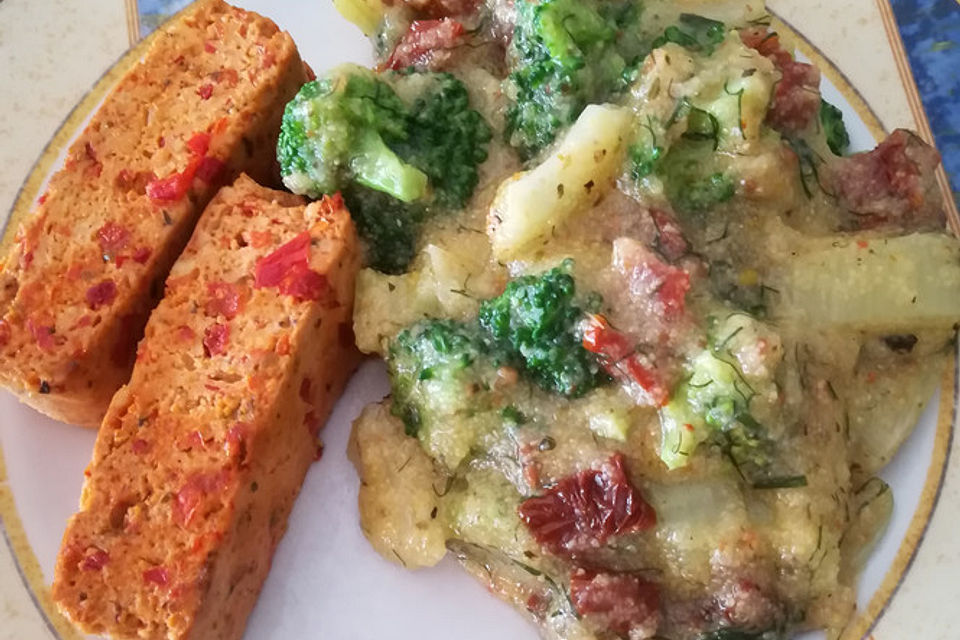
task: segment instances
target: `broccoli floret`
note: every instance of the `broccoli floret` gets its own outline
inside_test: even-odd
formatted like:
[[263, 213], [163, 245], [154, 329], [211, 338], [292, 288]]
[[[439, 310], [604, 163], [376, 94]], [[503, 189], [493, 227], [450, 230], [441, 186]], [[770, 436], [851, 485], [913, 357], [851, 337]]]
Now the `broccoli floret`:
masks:
[[509, 142], [525, 158], [531, 157], [553, 141], [561, 128], [573, 122], [587, 104], [605, 101], [628, 86], [642, 58], [649, 50], [637, 36], [641, 7], [635, 0], [604, 2], [597, 0], [517, 0], [517, 21], [513, 39], [508, 53], [510, 62], [509, 91], [513, 101], [507, 115], [507, 133]]
[[759, 488], [789, 487], [796, 476], [775, 476], [770, 473], [776, 459], [775, 443], [771, 440], [765, 427], [754, 418], [751, 412], [751, 404], [756, 393], [734, 359], [711, 348], [703, 352], [691, 362], [691, 376], [678, 388], [667, 405], [661, 409], [661, 457], [670, 469], [686, 465], [688, 458], [701, 442], [711, 440], [733, 464], [742, 477]]
[[628, 154], [630, 166], [630, 173], [633, 179], [637, 181], [654, 173], [659, 166], [661, 161], [665, 155], [663, 147], [656, 143], [656, 139], [651, 136], [649, 139], [636, 143], [629, 148]]
[[[760, 322], [742, 313], [733, 313], [722, 322], [709, 318], [708, 347], [691, 360], [688, 366], [688, 375], [661, 410], [661, 459], [672, 469], [686, 465], [691, 454], [705, 441], [712, 442], [731, 463], [742, 478], [756, 489], [790, 488], [807, 485], [805, 476], [790, 472], [791, 465], [781, 454], [776, 441], [769, 431], [755, 416], [766, 415], [776, 406], [778, 393], [775, 378], [779, 349], [779, 338]], [[744, 362], [750, 363], [750, 374], [746, 373]]]
[[487, 408], [483, 391], [489, 389], [496, 372], [493, 360], [500, 359], [491, 355], [489, 347], [475, 327], [448, 320], [426, 320], [401, 332], [392, 343], [389, 351], [388, 362], [393, 394], [393, 413], [403, 419], [408, 435], [417, 435], [425, 422], [462, 413], [474, 413]]
[[710, 211], [717, 205], [731, 199], [736, 193], [735, 183], [732, 177], [721, 171], [717, 171], [716, 152], [719, 147], [721, 128], [718, 118], [708, 111], [693, 106], [691, 102], [684, 98], [679, 101], [673, 113], [663, 126], [664, 130], [683, 122], [685, 129], [681, 138], [666, 151], [659, 143], [655, 123], [650, 119], [638, 129], [637, 136], [629, 150], [628, 159], [628, 170], [634, 181], [639, 183], [651, 175], [656, 175], [663, 184], [664, 193], [676, 211], [689, 214], [702, 214]]
[[821, 100], [820, 120], [824, 129], [828, 146], [835, 155], [840, 156], [844, 155], [850, 144], [850, 138], [844, 123], [843, 115], [840, 109], [825, 100]]
[[486, 159], [491, 130], [480, 114], [471, 109], [464, 84], [450, 74], [426, 73], [377, 74], [354, 65], [344, 65], [332, 71], [327, 77], [306, 84], [285, 109], [278, 144], [278, 157], [284, 182], [291, 191], [313, 197], [342, 190], [367, 247], [367, 263], [387, 273], [403, 273], [414, 256], [422, 222], [435, 212], [464, 207], [477, 185], [477, 165]]
[[[502, 427], [518, 427], [536, 419], [534, 414], [523, 413], [524, 403], [534, 395], [534, 384], [548, 392], [579, 396], [605, 379], [599, 372], [599, 363], [581, 345], [576, 326], [582, 314], [573, 303], [574, 282], [565, 269], [556, 269], [545, 274], [515, 279], [501, 296], [483, 303], [479, 317], [466, 322], [433, 319], [421, 321], [399, 333], [390, 346], [387, 358], [393, 393], [393, 413], [403, 419], [407, 434], [418, 437], [427, 451], [449, 468], [456, 468], [485, 434]], [[519, 374], [518, 381], [504, 385], [503, 367], [514, 368]]]
[[[503, 366], [515, 367], [523, 378], [549, 392], [572, 396], [582, 395], [605, 380], [595, 356], [584, 349], [576, 328], [584, 313], [574, 302], [575, 285], [567, 264], [538, 276], [525, 276], [511, 281], [502, 295], [482, 303], [478, 318], [472, 321], [426, 320], [402, 331], [391, 343], [387, 359], [393, 388], [393, 411], [404, 420], [409, 434], [418, 434], [426, 424], [428, 432], [437, 420], [470, 419], [495, 408], [496, 399], [489, 392], [498, 377], [497, 370]], [[522, 425], [528, 420], [517, 406], [501, 406], [497, 420]]]
[[583, 310], [574, 302], [575, 286], [568, 264], [537, 276], [525, 276], [511, 281], [499, 297], [484, 302], [481, 306], [479, 316], [480, 325], [519, 361], [521, 370], [543, 389], [569, 396], [578, 396], [590, 390], [603, 380], [596, 357], [583, 348], [576, 326], [583, 317]]
[[327, 77], [306, 83], [285, 109], [278, 144], [278, 158], [285, 185], [292, 191], [314, 197], [334, 192], [353, 182], [385, 192], [402, 201], [409, 202], [424, 197], [428, 177], [422, 171], [400, 159], [386, 141], [396, 142], [408, 138], [407, 123], [409, 115], [406, 107], [390, 86], [380, 80], [370, 71], [354, 65], [345, 65], [335, 70]]
[[477, 166], [488, 158], [487, 146], [492, 136], [490, 127], [478, 112], [469, 108], [468, 93], [462, 82], [447, 73], [419, 74], [428, 78], [426, 89], [419, 94], [412, 106], [407, 138], [395, 146], [398, 154], [408, 162], [425, 172], [433, 189], [436, 203], [443, 207], [461, 209], [473, 193], [478, 181]]
[[712, 349], [706, 349], [690, 363], [691, 375], [674, 393], [669, 403], [661, 409], [661, 458], [671, 468], [682, 467], [699, 444], [713, 436], [725, 446], [739, 467], [753, 461], [764, 467], [767, 462], [763, 448], [762, 429], [750, 414], [750, 405], [754, 392], [733, 360], [719, 357]]
[[361, 237], [365, 239], [367, 247], [366, 256], [367, 265], [381, 272], [389, 274], [399, 274], [404, 272], [416, 254], [416, 245], [420, 230], [427, 216], [427, 208], [417, 203], [404, 203], [382, 192], [359, 185], [348, 185], [342, 192], [346, 204]]
[[679, 212], [689, 214], [705, 214], [718, 205], [732, 199], [736, 192], [734, 180], [727, 174], [710, 170], [705, 162], [713, 152], [713, 142], [688, 139], [680, 142], [673, 147], [663, 160], [659, 174], [664, 182], [666, 195], [672, 206]]
[[711, 56], [717, 46], [724, 41], [726, 34], [726, 29], [724, 23], [693, 14], [681, 14], [679, 24], [666, 28], [663, 34], [652, 43], [653, 48], [659, 48], [668, 43], [675, 43], [692, 51], [702, 53], [707, 56]]

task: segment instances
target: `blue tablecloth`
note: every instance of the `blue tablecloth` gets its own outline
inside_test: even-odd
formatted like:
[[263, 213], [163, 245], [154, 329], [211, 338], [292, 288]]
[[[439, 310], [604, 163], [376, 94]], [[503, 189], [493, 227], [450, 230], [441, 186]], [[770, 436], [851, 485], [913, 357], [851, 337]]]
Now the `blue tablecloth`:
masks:
[[956, 0], [892, 0], [892, 4], [918, 87], [951, 183], [955, 200], [960, 204], [960, 3]]

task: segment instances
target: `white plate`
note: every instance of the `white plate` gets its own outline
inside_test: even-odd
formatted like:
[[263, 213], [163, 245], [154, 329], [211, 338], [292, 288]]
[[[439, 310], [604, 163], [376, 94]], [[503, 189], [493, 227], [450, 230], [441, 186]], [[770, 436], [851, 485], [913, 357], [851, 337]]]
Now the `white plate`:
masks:
[[[370, 361], [360, 368], [324, 431], [325, 454], [308, 475], [247, 631], [247, 639], [313, 638], [379, 640], [386, 638], [430, 640], [536, 639], [535, 628], [511, 608], [491, 596], [448, 559], [433, 569], [409, 572], [381, 559], [367, 544], [359, 528], [356, 501], [358, 480], [344, 454], [350, 423], [367, 402], [381, 399], [388, 387], [382, 364]], [[77, 505], [84, 469], [92, 450], [95, 433], [51, 421], [21, 405], [8, 393], [0, 393], [0, 451], [6, 464], [7, 486], [0, 482], [0, 520], [7, 546], [0, 545], [0, 596], [18, 589], [27, 592], [39, 615], [27, 635], [8, 635], [0, 623], [0, 638], [67, 637], [70, 630], [52, 609], [42, 585], [50, 582], [64, 524]], [[930, 515], [942, 490], [957, 399], [952, 374], [945, 378], [944, 402], [934, 398], [913, 435], [883, 475], [893, 489], [896, 505], [891, 524], [860, 580], [859, 604], [864, 613], [850, 626], [849, 637], [859, 637], [875, 627], [882, 610], [890, 609], [876, 632], [888, 627], [878, 638], [900, 639], [896, 628], [928, 628], [932, 637], [952, 637], [938, 621], [957, 620], [957, 613], [936, 604], [951, 601], [959, 591], [955, 583], [948, 585], [929, 571], [930, 579], [904, 585], [893, 604], [910, 596], [931, 613], [899, 610], [888, 604], [915, 558], [917, 541], [930, 526]], [[364, 37], [326, 2], [276, 2], [253, 0], [235, 3], [269, 16], [292, 33], [305, 60], [318, 71], [344, 61], [370, 63], [370, 46]], [[855, 149], [873, 148], [880, 123], [838, 72], [825, 73], [824, 95], [843, 109]], [[61, 152], [82, 123], [83, 102], [79, 114], [66, 124], [66, 135], [52, 144], [37, 167]], [[822, 11], [808, 21], [811, 40], [837, 26]], [[36, 178], [24, 188], [20, 206], [40, 192]], [[803, 9], [799, 1], [775, 3], [785, 16]], [[16, 604], [0, 609], [0, 620], [20, 617]], [[881, 28], [882, 13], [865, 14], [874, 31]], [[876, 80], [865, 76], [853, 82], [876, 89]], [[957, 555], [951, 548], [945, 566], [957, 567]], [[896, 113], [897, 105], [874, 106], [883, 113]], [[818, 51], [805, 44], [801, 50], [820, 59]], [[31, 567], [34, 557], [43, 576], [37, 576]], [[947, 553], [943, 546], [930, 552]], [[957, 513], [955, 501], [947, 509]]]

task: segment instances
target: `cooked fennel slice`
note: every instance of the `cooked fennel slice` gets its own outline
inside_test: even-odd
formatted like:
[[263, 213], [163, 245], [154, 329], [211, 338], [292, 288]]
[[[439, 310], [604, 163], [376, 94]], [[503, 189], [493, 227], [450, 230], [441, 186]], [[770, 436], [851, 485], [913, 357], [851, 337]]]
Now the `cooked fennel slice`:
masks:
[[824, 239], [811, 242], [781, 267], [780, 277], [775, 278], [779, 293], [771, 309], [774, 319], [813, 327], [839, 327], [878, 332], [949, 328], [960, 320], [960, 242], [954, 237], [939, 233], [920, 233], [894, 238], [862, 238]]
[[586, 210], [613, 186], [622, 166], [632, 118], [631, 110], [611, 105], [590, 105], [582, 113], [558, 145], [541, 164], [528, 172], [519, 173], [509, 178], [501, 185], [488, 217], [488, 232], [496, 259], [515, 260], [529, 247], [549, 240], [554, 229], [560, 226], [574, 213]]

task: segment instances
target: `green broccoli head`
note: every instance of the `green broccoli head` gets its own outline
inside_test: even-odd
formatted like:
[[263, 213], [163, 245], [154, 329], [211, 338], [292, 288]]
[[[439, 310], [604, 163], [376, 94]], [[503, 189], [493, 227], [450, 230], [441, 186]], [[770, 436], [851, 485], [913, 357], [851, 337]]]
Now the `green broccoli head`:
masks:
[[433, 191], [434, 202], [439, 206], [456, 209], [462, 208], [472, 195], [478, 181], [478, 165], [486, 160], [488, 144], [493, 136], [490, 127], [477, 111], [470, 109], [468, 93], [462, 82], [448, 73], [401, 74], [398, 83], [413, 83], [418, 90], [411, 108], [407, 137], [394, 146], [399, 156], [426, 173]]
[[657, 143], [655, 138], [643, 140], [631, 145], [628, 151], [628, 158], [630, 174], [634, 181], [638, 181], [655, 173], [660, 165], [661, 161], [665, 155], [664, 148]]
[[488, 391], [497, 373], [488, 346], [474, 326], [448, 320], [426, 320], [400, 332], [391, 344], [387, 360], [393, 392], [393, 413], [403, 420], [408, 435], [417, 435], [423, 427], [429, 428], [434, 420], [451, 420], [458, 415], [471, 415], [489, 408]]
[[331, 71], [327, 77], [306, 84], [285, 109], [277, 151], [284, 182], [291, 191], [313, 197], [342, 190], [367, 247], [367, 264], [387, 273], [402, 273], [414, 257], [421, 224], [434, 212], [462, 208], [472, 195], [478, 181], [477, 166], [486, 159], [491, 129], [479, 113], [469, 108], [468, 92], [460, 81], [448, 73], [408, 73], [379, 75], [355, 65], [345, 65]]
[[[767, 345], [780, 342], [770, 328], [746, 314], [732, 313], [723, 322], [708, 317], [708, 347], [688, 362], [688, 376], [673, 393], [668, 404], [661, 409], [661, 458], [671, 469], [684, 466], [700, 444], [706, 441], [713, 443], [735, 468], [743, 480], [757, 489], [788, 488], [806, 486], [806, 477], [792, 472], [793, 466], [772, 434], [755, 416], [769, 413], [777, 404], [776, 366], [779, 361], [776, 351], [757, 347], [761, 343]], [[745, 372], [738, 353], [771, 354], [768, 366], [758, 367], [750, 375]]]
[[739, 469], [768, 467], [770, 463], [770, 448], [763, 428], [750, 414], [750, 405], [755, 393], [733, 358], [721, 356], [712, 349], [707, 349], [691, 361], [689, 378], [676, 389], [669, 403], [661, 409], [661, 458], [671, 469], [686, 465], [690, 456], [701, 442], [710, 439], [716, 442]]
[[[535, 384], [547, 392], [578, 396], [605, 379], [593, 357], [581, 346], [576, 327], [582, 312], [573, 304], [574, 284], [566, 270], [556, 269], [541, 276], [520, 278], [510, 283], [504, 294], [483, 304], [479, 317], [466, 322], [433, 319], [421, 321], [399, 333], [390, 345], [387, 358], [393, 393], [393, 413], [403, 419], [408, 434], [417, 436], [430, 455], [451, 469], [461, 463], [484, 434], [503, 427], [517, 427], [531, 420], [521, 407], [535, 395]], [[505, 383], [504, 367], [514, 368], [520, 376], [515, 382]]]
[[736, 188], [733, 178], [727, 174], [710, 169], [710, 164], [714, 151], [714, 141], [687, 138], [674, 145], [663, 159], [659, 167], [658, 174], [664, 181], [665, 193], [673, 208], [679, 212], [689, 214], [706, 214], [720, 204], [728, 201], [734, 197]]
[[712, 54], [716, 47], [726, 38], [726, 28], [724, 23], [693, 14], [681, 14], [678, 24], [666, 28], [663, 34], [652, 43], [653, 48], [659, 48], [668, 43], [675, 43], [692, 51], [702, 53], [708, 56]]
[[517, 22], [509, 53], [510, 67], [509, 90], [512, 100], [507, 116], [507, 133], [509, 142], [525, 158], [532, 157], [554, 140], [560, 129], [573, 122], [588, 103], [605, 101], [627, 87], [639, 63], [648, 50], [637, 37], [641, 4], [633, 0], [604, 1], [596, 0], [517, 0]]
[[583, 348], [577, 327], [584, 313], [574, 302], [575, 285], [567, 264], [537, 276], [525, 276], [512, 280], [501, 295], [482, 303], [477, 320], [465, 323], [446, 320], [426, 320], [402, 331], [392, 342], [387, 359], [392, 381], [395, 411], [404, 418], [411, 430], [429, 417], [489, 409], [490, 399], [486, 393], [497, 376], [496, 370], [503, 366], [515, 367], [522, 377], [549, 392], [572, 396], [583, 394], [605, 380], [595, 356]]
[[376, 270], [388, 274], [403, 274], [416, 255], [416, 247], [421, 227], [427, 216], [427, 208], [418, 203], [405, 203], [385, 193], [358, 184], [347, 186], [342, 193], [360, 236], [366, 241], [366, 264]]
[[479, 325], [484, 329], [509, 352], [524, 374], [545, 390], [569, 396], [578, 396], [592, 389], [605, 379], [595, 356], [583, 348], [577, 325], [583, 317], [583, 310], [574, 302], [575, 284], [569, 272], [569, 264], [536, 276], [524, 276], [511, 281], [499, 297], [486, 301], [480, 306]]
[[821, 100], [820, 120], [823, 127], [828, 145], [832, 152], [836, 155], [841, 156], [845, 154], [850, 144], [850, 138], [844, 123], [843, 114], [840, 109], [825, 100]]
[[354, 65], [344, 65], [332, 71], [327, 77], [306, 83], [285, 109], [278, 144], [278, 157], [284, 182], [291, 191], [313, 197], [334, 192], [353, 182], [382, 191], [404, 202], [409, 202], [422, 198], [426, 191], [428, 177], [422, 171], [400, 159], [387, 143], [400, 141], [408, 137], [407, 122], [409, 115], [407, 108], [389, 85], [379, 79], [370, 71]]

